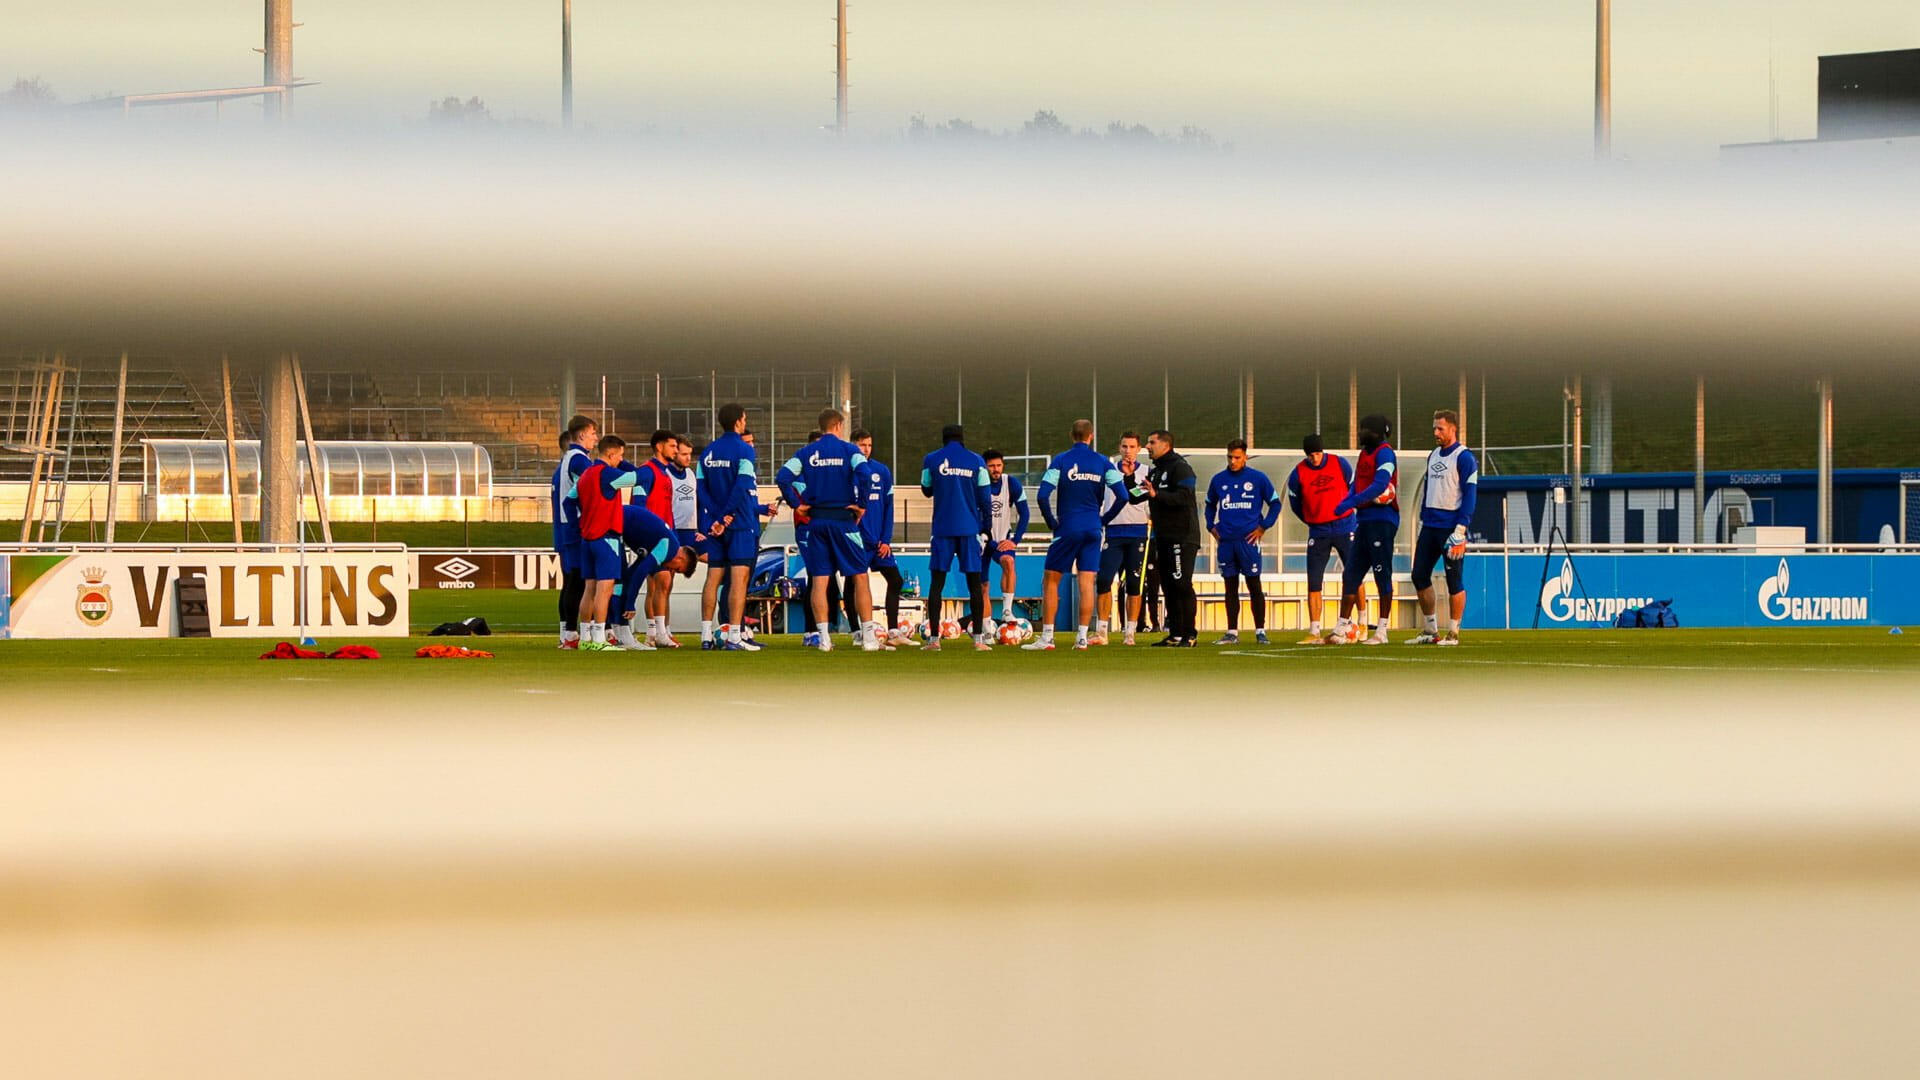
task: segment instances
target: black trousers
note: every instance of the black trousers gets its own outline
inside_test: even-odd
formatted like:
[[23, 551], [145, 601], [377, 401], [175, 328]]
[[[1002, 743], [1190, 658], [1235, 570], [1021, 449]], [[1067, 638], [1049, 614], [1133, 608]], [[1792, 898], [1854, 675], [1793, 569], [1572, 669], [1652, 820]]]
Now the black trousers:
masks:
[[1197, 636], [1197, 601], [1192, 580], [1198, 553], [1198, 542], [1168, 540], [1156, 537], [1153, 541], [1155, 562], [1166, 609], [1166, 630], [1170, 636], [1191, 640]]
[[[888, 585], [888, 593], [884, 603], [885, 615], [882, 630], [890, 631], [898, 627], [900, 602], [904, 579], [896, 565], [874, 567], [873, 572], [879, 574]], [[845, 590], [843, 610], [849, 626], [854, 629], [860, 628], [852, 591], [849, 587]], [[873, 597], [877, 617], [881, 605], [877, 597]]]

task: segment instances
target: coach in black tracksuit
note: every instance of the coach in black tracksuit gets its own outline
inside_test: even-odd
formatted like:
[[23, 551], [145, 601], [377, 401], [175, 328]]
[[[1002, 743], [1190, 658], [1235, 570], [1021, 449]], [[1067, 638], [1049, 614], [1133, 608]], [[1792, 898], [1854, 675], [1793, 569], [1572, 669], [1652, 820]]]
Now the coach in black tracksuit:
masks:
[[1197, 636], [1197, 603], [1192, 579], [1200, 543], [1200, 533], [1195, 472], [1183, 456], [1174, 451], [1172, 435], [1163, 429], [1150, 434], [1147, 445], [1152, 462], [1147, 481], [1150, 492], [1149, 510], [1152, 529], [1152, 554], [1166, 607], [1166, 636], [1157, 646], [1191, 647]]

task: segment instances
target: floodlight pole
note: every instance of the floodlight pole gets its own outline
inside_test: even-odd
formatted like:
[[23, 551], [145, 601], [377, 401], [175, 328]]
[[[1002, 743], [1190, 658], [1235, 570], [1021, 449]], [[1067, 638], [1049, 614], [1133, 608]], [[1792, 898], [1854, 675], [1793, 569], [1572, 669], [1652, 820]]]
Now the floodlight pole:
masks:
[[562, 119], [564, 128], [571, 129], [573, 124], [573, 59], [572, 36], [572, 0], [561, 0], [562, 16]]
[[1694, 543], [1710, 543], [1705, 534], [1705, 500], [1706, 407], [1704, 376], [1696, 376], [1695, 425], [1694, 506]]
[[1458, 439], [1462, 446], [1469, 445], [1468, 423], [1468, 377], [1466, 369], [1462, 368], [1458, 374], [1457, 412], [1459, 418], [1458, 431]]
[[1250, 366], [1244, 369], [1244, 401], [1242, 438], [1247, 442], [1250, 448], [1256, 445], [1257, 440], [1256, 425], [1256, 379], [1253, 370]]
[[848, 67], [849, 63], [847, 40], [847, 0], [836, 0], [837, 5], [836, 22], [836, 111], [835, 134], [844, 137], [848, 131], [849, 95]]
[[[265, 26], [263, 56], [263, 83], [267, 86], [285, 87], [292, 82], [292, 32], [294, 28], [292, 13], [292, 0], [265, 0]], [[268, 94], [263, 97], [265, 118], [270, 122], [284, 121], [287, 111], [287, 96], [284, 91], [277, 94]]]
[[128, 354], [123, 351], [120, 361], [116, 398], [114, 427], [108, 488], [105, 540], [109, 544], [114, 543], [117, 518], [117, 497], [121, 467], [128, 370]]
[[1818, 435], [1817, 542], [1822, 545], [1832, 544], [1833, 492], [1833, 418], [1832, 405], [1833, 383], [1831, 375], [1825, 375], [1818, 382]]
[[1583, 420], [1583, 393], [1582, 376], [1574, 375], [1572, 382], [1571, 400], [1572, 418], [1572, 443], [1571, 496], [1568, 518], [1573, 543], [1587, 543], [1585, 514], [1581, 499], [1584, 466], [1582, 440]]
[[1358, 380], [1357, 367], [1350, 368], [1348, 421], [1349, 449], [1357, 450], [1359, 446], [1357, 435], [1358, 411]]
[[238, 502], [240, 473], [238, 467], [230, 363], [228, 356], [223, 353], [221, 359], [222, 393], [227, 471], [227, 486], [234, 542], [237, 548], [243, 543], [242, 517]]
[[1594, 107], [1594, 150], [1596, 163], [1611, 160], [1612, 114], [1611, 42], [1611, 0], [1596, 0], [1595, 102]]
[[1099, 403], [1099, 394], [1098, 371], [1096, 365], [1091, 374], [1091, 392], [1092, 400], [1090, 420], [1094, 426], [1094, 445], [1098, 447]]

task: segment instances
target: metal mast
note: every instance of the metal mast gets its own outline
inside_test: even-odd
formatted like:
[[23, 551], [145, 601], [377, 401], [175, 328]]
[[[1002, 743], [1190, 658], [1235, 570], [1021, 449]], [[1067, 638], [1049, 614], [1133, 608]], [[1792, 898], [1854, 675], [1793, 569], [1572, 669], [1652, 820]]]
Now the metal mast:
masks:
[[562, 14], [562, 110], [563, 127], [571, 129], [573, 121], [573, 60], [572, 37], [572, 0], [561, 0]]
[[836, 0], [837, 7], [836, 22], [836, 112], [835, 135], [845, 136], [848, 128], [848, 89], [847, 0]]
[[[292, 0], [265, 0], [264, 68], [263, 85], [287, 87], [292, 81], [292, 32], [295, 25], [292, 20]], [[287, 96], [284, 92], [276, 95], [268, 95], [264, 100], [265, 114], [270, 123], [284, 120], [287, 112]]]
[[1595, 108], [1594, 119], [1594, 149], [1596, 161], [1611, 160], [1612, 114], [1611, 43], [1611, 0], [1596, 0]]

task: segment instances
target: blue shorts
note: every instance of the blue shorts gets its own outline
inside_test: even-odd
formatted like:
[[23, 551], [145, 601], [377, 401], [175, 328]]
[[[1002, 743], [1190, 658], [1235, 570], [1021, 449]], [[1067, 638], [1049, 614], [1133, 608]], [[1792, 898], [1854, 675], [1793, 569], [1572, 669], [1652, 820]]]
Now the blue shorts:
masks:
[[891, 554], [883, 556], [878, 552], [878, 544], [868, 539], [870, 555], [869, 561], [871, 569], [877, 570], [885, 568], [897, 568], [897, 558]]
[[1002, 558], [1016, 558], [1015, 552], [1001, 552], [997, 550], [998, 543], [990, 540], [984, 543], [982, 547], [983, 568], [991, 568], [999, 565]]
[[932, 538], [930, 546], [929, 567], [932, 572], [945, 573], [956, 559], [959, 564], [961, 573], [982, 573], [985, 564], [982, 558], [982, 547], [975, 537], [936, 537]]
[[864, 574], [870, 569], [870, 555], [865, 545], [864, 536], [854, 522], [814, 521], [802, 554], [809, 578], [839, 574], [845, 576]]
[[696, 556], [705, 551], [705, 545], [698, 530], [692, 529], [677, 529], [675, 533], [678, 546], [694, 548]]
[[596, 540], [582, 540], [579, 548], [581, 574], [586, 580], [605, 581], [618, 581], [625, 575], [625, 551], [622, 539], [617, 535], [609, 535]]
[[737, 529], [729, 528], [718, 537], [709, 536], [704, 544], [710, 569], [736, 566], [754, 567], [757, 561], [759, 546], [759, 535], [750, 528]]
[[1045, 558], [1044, 569], [1051, 572], [1068, 573], [1098, 573], [1101, 554], [1101, 534], [1096, 531], [1087, 533], [1057, 534], [1049, 545]]
[[[1323, 591], [1325, 571], [1332, 554], [1338, 553], [1341, 559], [1343, 571], [1343, 585], [1347, 576], [1346, 569], [1354, 560], [1354, 534], [1349, 532], [1310, 537], [1307, 550], [1307, 579], [1310, 593], [1319, 593]], [[1351, 590], [1343, 589], [1343, 595]]]
[[1384, 595], [1391, 595], [1395, 545], [1398, 528], [1397, 523], [1389, 520], [1363, 520], [1357, 524], [1353, 550], [1354, 559], [1346, 563], [1343, 575], [1343, 596], [1356, 593], [1368, 574], [1373, 575], [1377, 589]]
[[1117, 579], [1122, 583], [1125, 594], [1132, 597], [1142, 596], [1142, 576], [1146, 558], [1147, 540], [1143, 537], [1110, 538], [1102, 552], [1097, 581], [1098, 593], [1108, 593]]
[[577, 536], [573, 536], [556, 541], [555, 549], [560, 559], [560, 563], [563, 574], [570, 574], [578, 572], [581, 568], [581, 557], [579, 540]]
[[1248, 540], [1229, 541], [1223, 540], [1218, 543], [1215, 571], [1223, 576], [1249, 576], [1258, 577], [1261, 573], [1262, 562], [1258, 544]]

